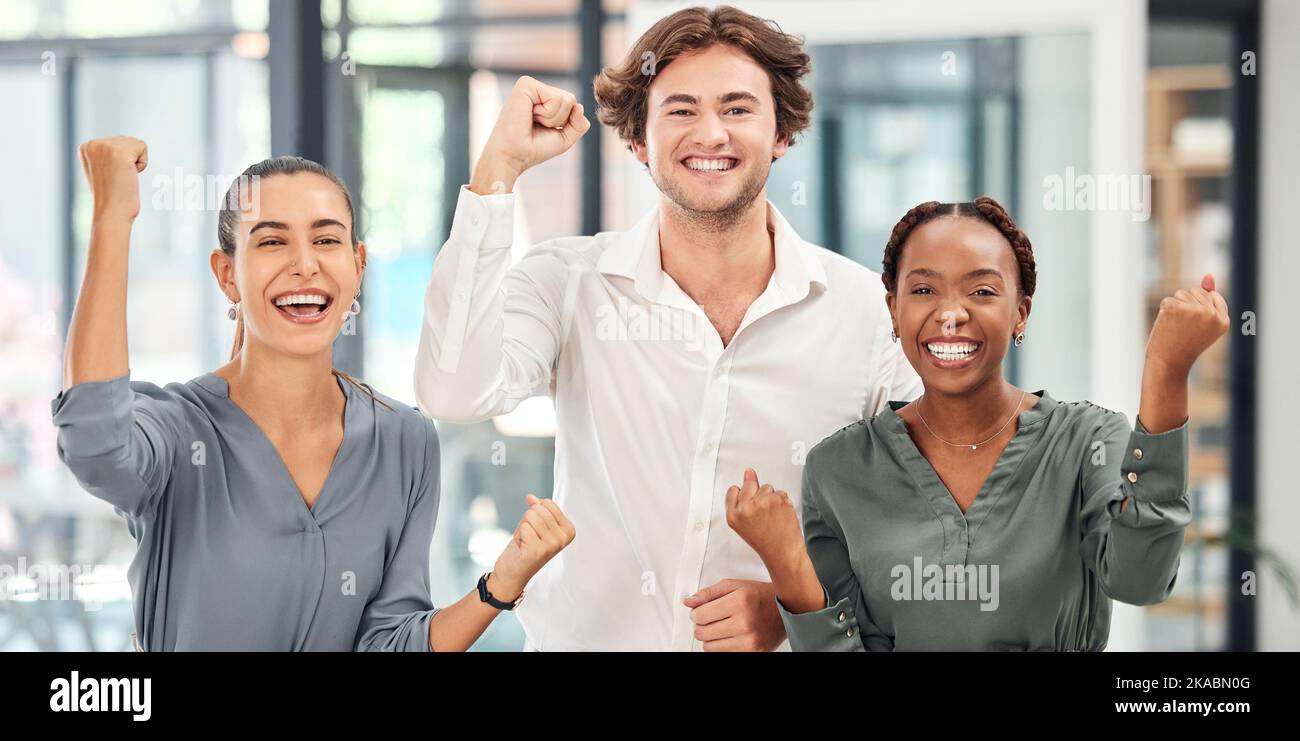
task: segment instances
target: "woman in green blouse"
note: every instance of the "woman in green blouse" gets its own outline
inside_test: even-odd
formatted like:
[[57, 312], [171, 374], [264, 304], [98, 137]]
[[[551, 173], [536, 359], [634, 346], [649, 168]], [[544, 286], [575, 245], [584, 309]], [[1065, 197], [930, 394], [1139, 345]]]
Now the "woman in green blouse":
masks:
[[[1102, 650], [1108, 640], [1111, 598], [1138, 605], [1159, 602], [1171, 593], [1190, 510], [1187, 492], [1187, 391], [1190, 366], [1228, 327], [1227, 307], [1208, 274], [1197, 288], [1163, 299], [1148, 341], [1137, 424], [1132, 429], [1123, 415], [1086, 402], [1059, 402], [1044, 391], [1026, 392], [1003, 378], [1002, 360], [1010, 343], [1023, 343], [1035, 285], [1035, 265], [1030, 241], [995, 200], [982, 197], [971, 204], [919, 204], [899, 222], [886, 246], [882, 271], [896, 339], [924, 383], [924, 394], [913, 403], [893, 402], [879, 415], [848, 426], [818, 444], [807, 456], [802, 489], [802, 535], [795, 504], [786, 493], [761, 485], [752, 469], [727, 494], [727, 522], [762, 557], [771, 574], [786, 628], [794, 650]], [[1050, 340], [1064, 353], [1083, 338], [1060, 337]]]

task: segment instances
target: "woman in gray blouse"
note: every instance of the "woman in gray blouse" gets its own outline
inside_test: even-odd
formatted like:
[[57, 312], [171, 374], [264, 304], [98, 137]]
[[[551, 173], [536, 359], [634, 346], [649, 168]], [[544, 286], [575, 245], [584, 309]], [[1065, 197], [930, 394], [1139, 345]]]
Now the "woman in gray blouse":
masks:
[[60, 456], [88, 491], [113, 505], [125, 517], [138, 549], [129, 569], [138, 646], [146, 650], [465, 650], [501, 611], [516, 604], [532, 574], [573, 539], [575, 530], [553, 502], [528, 496], [529, 507], [511, 541], [477, 589], [446, 609], [431, 605], [427, 563], [439, 496], [439, 447], [431, 420], [332, 368], [332, 344], [346, 320], [360, 312], [358, 297], [365, 264], [365, 246], [355, 238], [351, 200], [340, 180], [316, 163], [287, 156], [252, 165], [232, 186], [219, 217], [219, 247], [211, 254], [211, 266], [238, 328], [231, 362], [184, 384], [130, 383], [126, 329], [127, 264], [130, 230], [140, 209], [139, 174], [147, 165], [147, 146], [136, 138], [116, 137], [82, 144], [81, 157], [95, 205], [85, 277], [69, 332], [63, 392], [52, 402]]
[[[802, 532], [791, 498], [760, 483], [752, 470], [726, 494], [728, 523], [760, 554], [772, 575], [787, 633], [795, 650], [1102, 650], [1108, 639], [1111, 598], [1138, 605], [1159, 602], [1171, 593], [1190, 512], [1187, 491], [1187, 378], [1193, 363], [1228, 327], [1227, 307], [1208, 274], [1198, 289], [1182, 290], [1163, 300], [1148, 342], [1137, 423], [1089, 402], [1060, 402], [1043, 390], [1031, 393], [1014, 387], [1001, 374], [1008, 345], [1023, 343], [1035, 285], [1035, 265], [1030, 241], [995, 200], [981, 197], [971, 204], [919, 204], [898, 223], [886, 247], [882, 271], [895, 337], [924, 383], [924, 394], [913, 403], [893, 402], [879, 415], [844, 428], [817, 445], [807, 456], [802, 488]], [[1073, 338], [1060, 337], [1052, 343], [1067, 353]]]

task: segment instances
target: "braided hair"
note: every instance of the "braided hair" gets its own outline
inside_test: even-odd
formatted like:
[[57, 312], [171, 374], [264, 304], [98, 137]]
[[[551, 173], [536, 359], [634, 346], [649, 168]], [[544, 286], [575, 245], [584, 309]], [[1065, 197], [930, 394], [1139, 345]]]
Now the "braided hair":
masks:
[[909, 236], [919, 226], [940, 216], [954, 216], [974, 218], [985, 221], [999, 230], [1010, 245], [1019, 267], [1019, 288], [1022, 296], [1032, 296], [1036, 286], [1036, 266], [1032, 246], [1029, 239], [999, 202], [989, 196], [980, 196], [972, 202], [944, 203], [933, 201], [922, 203], [910, 209], [894, 227], [886, 244], [882, 261], [882, 281], [890, 294], [896, 291], [899, 264], [903, 248]]

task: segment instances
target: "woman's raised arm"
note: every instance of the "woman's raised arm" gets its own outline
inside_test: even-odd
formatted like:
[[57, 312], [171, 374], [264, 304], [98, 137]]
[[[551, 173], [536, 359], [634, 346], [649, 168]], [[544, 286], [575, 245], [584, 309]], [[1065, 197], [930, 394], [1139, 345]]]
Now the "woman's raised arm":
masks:
[[85, 274], [70, 326], [64, 364], [63, 386], [65, 390], [78, 383], [107, 380], [125, 375], [129, 370], [126, 319], [129, 239], [133, 223], [140, 210], [139, 174], [148, 164], [147, 146], [142, 140], [120, 136], [89, 141], [81, 145], [80, 154], [85, 174], [93, 195], [94, 211]]

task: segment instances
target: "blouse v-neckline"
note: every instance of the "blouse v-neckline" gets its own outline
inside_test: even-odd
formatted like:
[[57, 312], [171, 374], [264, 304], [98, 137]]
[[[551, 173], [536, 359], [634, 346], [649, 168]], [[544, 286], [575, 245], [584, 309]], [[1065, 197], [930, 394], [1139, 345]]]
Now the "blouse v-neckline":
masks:
[[336, 375], [335, 379], [344, 395], [343, 434], [326, 477], [312, 502], [308, 504], [278, 448], [262, 428], [237, 404], [230, 397], [229, 383], [223, 378], [211, 372], [196, 379], [200, 385], [222, 398], [239, 423], [251, 429], [252, 436], [266, 447], [272, 457], [278, 464], [279, 474], [283, 476], [284, 483], [297, 501], [298, 511], [303, 511], [315, 522], [338, 471], [340, 461], [344, 459], [348, 448], [355, 435], [350, 434], [353, 427], [354, 413], [353, 393], [346, 381]]
[[966, 511], [962, 511], [955, 498], [934, 467], [922, 453], [909, 433], [905, 421], [896, 411], [910, 402], [890, 401], [880, 415], [880, 422], [896, 455], [913, 480], [917, 491], [926, 498], [936, 517], [945, 524], [946, 535], [950, 525], [956, 529], [955, 539], [945, 536], [945, 554], [951, 547], [958, 547], [951, 557], [964, 563], [966, 555], [985, 517], [1017, 470], [1039, 429], [1039, 423], [1048, 417], [1057, 403], [1044, 389], [1032, 393], [1040, 399], [1034, 406], [1019, 413], [1016, 431], [999, 455]]

